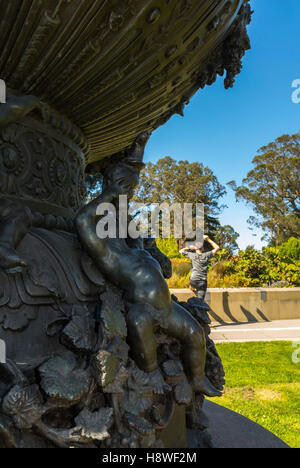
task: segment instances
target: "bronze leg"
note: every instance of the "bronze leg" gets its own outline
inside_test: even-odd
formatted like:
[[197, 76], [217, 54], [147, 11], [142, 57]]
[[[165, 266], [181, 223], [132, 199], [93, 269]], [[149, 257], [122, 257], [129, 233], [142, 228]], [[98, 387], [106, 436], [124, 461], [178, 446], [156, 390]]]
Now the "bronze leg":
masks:
[[173, 309], [171, 314], [166, 318], [167, 334], [175, 338], [179, 339], [183, 347], [183, 357], [185, 369], [188, 376], [192, 380], [196, 377], [202, 379], [204, 378], [206, 358], [206, 338], [203, 330], [199, 323], [195, 320], [189, 312], [178, 304], [174, 302], [172, 303]]
[[133, 354], [133, 358], [140, 369], [141, 369], [145, 372], [150, 373], [154, 372], [158, 368], [157, 359], [157, 346], [154, 333], [154, 326], [152, 317], [143, 304], [138, 304], [129, 311], [127, 318], [128, 340]]
[[189, 378], [193, 388], [196, 393], [201, 393], [210, 397], [220, 396], [221, 394], [211, 383], [205, 375], [206, 355], [206, 340], [203, 328], [200, 325], [192, 316], [189, 312], [178, 304], [174, 302], [172, 303], [173, 309], [171, 314], [165, 319], [166, 333], [169, 335], [180, 340], [183, 348], [183, 362], [186, 374]]

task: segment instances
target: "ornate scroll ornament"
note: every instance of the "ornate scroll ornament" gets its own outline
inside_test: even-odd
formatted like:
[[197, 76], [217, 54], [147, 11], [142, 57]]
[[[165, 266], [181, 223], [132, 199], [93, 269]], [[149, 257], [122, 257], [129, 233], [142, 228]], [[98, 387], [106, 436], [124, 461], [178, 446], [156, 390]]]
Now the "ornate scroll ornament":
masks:
[[0, 193], [4, 196], [8, 196], [15, 200], [22, 200], [34, 209], [44, 213], [71, 218], [82, 204], [86, 193], [85, 184], [85, 162], [89, 150], [87, 142], [81, 132], [67, 120], [62, 117], [37, 99], [30, 96], [18, 97], [10, 95], [6, 104], [1, 105], [0, 120]]

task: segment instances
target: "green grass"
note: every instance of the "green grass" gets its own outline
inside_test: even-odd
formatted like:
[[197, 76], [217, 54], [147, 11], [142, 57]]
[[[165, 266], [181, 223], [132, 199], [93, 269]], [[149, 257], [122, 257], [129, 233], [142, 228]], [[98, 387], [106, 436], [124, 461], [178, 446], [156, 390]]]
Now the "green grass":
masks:
[[247, 417], [271, 431], [293, 448], [300, 448], [300, 364], [292, 363], [292, 354], [295, 350], [290, 342], [253, 342], [249, 343], [226, 343], [217, 345], [218, 351], [223, 361], [226, 374], [226, 387], [224, 396], [213, 401], [223, 406], [239, 413]]

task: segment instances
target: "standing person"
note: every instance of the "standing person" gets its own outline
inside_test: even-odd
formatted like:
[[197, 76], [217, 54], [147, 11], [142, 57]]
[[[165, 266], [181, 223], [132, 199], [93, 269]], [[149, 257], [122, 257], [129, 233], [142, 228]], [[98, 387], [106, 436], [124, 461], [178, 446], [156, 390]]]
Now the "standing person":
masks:
[[207, 241], [212, 247], [214, 249], [208, 252], [204, 252], [203, 245], [196, 244], [195, 246], [191, 246], [183, 249], [180, 252], [182, 255], [190, 259], [192, 263], [192, 274], [190, 280], [190, 285], [191, 289], [195, 292], [198, 297], [204, 300], [206, 294], [207, 288], [207, 283], [208, 267], [210, 259], [220, 250], [220, 247], [206, 235], [204, 237], [204, 241]]

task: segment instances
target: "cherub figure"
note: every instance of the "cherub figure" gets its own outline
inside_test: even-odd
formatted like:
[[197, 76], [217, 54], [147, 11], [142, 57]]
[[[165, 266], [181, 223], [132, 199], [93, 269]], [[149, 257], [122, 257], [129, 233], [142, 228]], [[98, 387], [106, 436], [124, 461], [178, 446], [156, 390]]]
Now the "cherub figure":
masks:
[[153, 381], [160, 382], [156, 389], [158, 394], [163, 392], [164, 381], [158, 367], [157, 356], [157, 346], [154, 333], [155, 321], [160, 318], [160, 325], [166, 334], [179, 340], [182, 344], [185, 371], [195, 392], [212, 397], [222, 395], [205, 376], [206, 352], [206, 341], [204, 331], [198, 322], [183, 308], [178, 304], [172, 301], [169, 290], [160, 265], [143, 247], [141, 242], [133, 243], [130, 239], [118, 238], [114, 239], [108, 238], [102, 239], [97, 236], [96, 227], [100, 217], [96, 214], [99, 203], [115, 203], [120, 195], [131, 196], [139, 181], [139, 172], [142, 165], [144, 149], [150, 135], [146, 132], [140, 135], [127, 153], [127, 157], [122, 162], [111, 165], [105, 170], [104, 177], [103, 190], [100, 196], [82, 208], [78, 214], [75, 221], [79, 237], [84, 248], [90, 255], [100, 270], [106, 277], [110, 281], [125, 292], [127, 302], [131, 304], [127, 316], [128, 337], [134, 358], [138, 366], [145, 372], [153, 375]]

